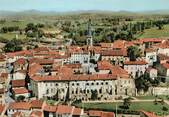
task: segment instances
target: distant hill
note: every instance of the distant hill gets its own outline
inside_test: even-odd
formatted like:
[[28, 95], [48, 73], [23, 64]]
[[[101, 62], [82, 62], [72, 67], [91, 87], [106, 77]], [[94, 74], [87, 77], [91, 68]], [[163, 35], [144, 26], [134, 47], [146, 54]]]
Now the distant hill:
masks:
[[1, 18], [8, 17], [19, 17], [36, 16], [54, 16], [71, 15], [77, 15], [81, 14], [79, 15], [96, 14], [103, 14], [107, 15], [105, 14], [112, 15], [123, 15], [127, 16], [144, 15], [169, 15], [169, 10], [164, 10], [148, 11], [135, 12], [125, 11], [113, 11], [95, 10], [81, 11], [77, 11], [63, 12], [49, 11], [45, 12], [45, 11], [32, 10], [28, 10], [26, 11], [17, 12], [15, 11], [0, 11], [0, 16]]

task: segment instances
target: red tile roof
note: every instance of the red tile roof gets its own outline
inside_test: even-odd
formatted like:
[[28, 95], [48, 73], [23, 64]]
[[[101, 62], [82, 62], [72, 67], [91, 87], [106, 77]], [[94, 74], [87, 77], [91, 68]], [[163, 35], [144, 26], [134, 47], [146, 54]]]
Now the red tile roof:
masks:
[[30, 115], [30, 117], [42, 117], [43, 113], [40, 111], [32, 111]]
[[12, 87], [25, 87], [25, 80], [12, 80], [11, 83], [12, 83]]
[[44, 111], [51, 112], [56, 112], [57, 106], [51, 106], [46, 104], [44, 107]]
[[5, 105], [1, 104], [0, 105], [0, 114], [4, 111], [5, 107]]
[[70, 77], [61, 77], [57, 75], [55, 76], [35, 76], [31, 77], [32, 80], [37, 81], [75, 81], [80, 80], [78, 81], [89, 80], [115, 80], [117, 79], [117, 75], [109, 74], [97, 74], [93, 75], [74, 75]]
[[2, 88], [0, 90], [0, 94], [4, 94], [5, 90], [6, 89]]
[[151, 112], [141, 111], [146, 117], [158, 117], [158, 116]]
[[36, 108], [41, 109], [43, 104], [43, 101], [41, 100], [32, 100], [31, 102], [31, 106], [32, 108]]
[[22, 65], [26, 64], [26, 59], [22, 58], [19, 59], [14, 62], [14, 65]]
[[32, 105], [28, 102], [12, 102], [10, 103], [8, 108], [10, 109], [17, 110], [30, 110], [31, 106]]
[[73, 113], [73, 115], [75, 115], [78, 116], [76, 115], [80, 116], [82, 112], [82, 109], [78, 108], [74, 108]]
[[145, 61], [141, 60], [139, 61], [126, 61], [125, 60], [124, 65], [144, 65], [149, 64]]
[[107, 112], [95, 110], [89, 110], [88, 113], [89, 116], [92, 117], [115, 117], [114, 113], [112, 112]]
[[12, 117], [24, 117], [22, 113], [23, 112], [14, 112], [16, 113], [12, 114]]
[[28, 73], [30, 76], [34, 75], [39, 72], [39, 71], [43, 69], [44, 68], [40, 65], [36, 63], [32, 63], [34, 64], [30, 64], [29, 67]]
[[101, 55], [104, 56], [125, 56], [123, 57], [127, 56], [127, 50], [125, 49], [122, 49], [118, 50], [107, 50], [101, 51]]
[[139, 40], [145, 43], [146, 42], [152, 42], [161, 43], [162, 41], [162, 39], [158, 38], [144, 38]]
[[29, 93], [29, 91], [24, 87], [20, 88], [14, 88], [12, 89], [15, 95], [16, 94], [22, 94]]
[[62, 105], [58, 105], [56, 113], [61, 114], [71, 114], [73, 109], [73, 107], [72, 106]]
[[105, 60], [97, 62], [97, 66], [99, 70], [110, 70], [112, 67], [113, 65], [108, 61]]
[[114, 40], [113, 47], [115, 49], [124, 49], [125, 47], [125, 42], [127, 41], [121, 40], [116, 40], [115, 42]]
[[162, 66], [167, 69], [169, 69], [169, 63], [163, 63]]

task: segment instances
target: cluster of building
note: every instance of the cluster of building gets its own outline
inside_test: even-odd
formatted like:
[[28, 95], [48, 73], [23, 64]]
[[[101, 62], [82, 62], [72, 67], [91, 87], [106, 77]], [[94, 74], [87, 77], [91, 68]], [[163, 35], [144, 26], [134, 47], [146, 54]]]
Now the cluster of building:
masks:
[[[137, 91], [135, 84], [134, 79], [146, 73], [153, 79], [159, 77], [167, 82], [169, 75], [169, 42], [168, 40], [153, 38], [142, 39], [131, 41], [118, 40], [113, 43], [101, 43], [96, 46], [92, 46], [92, 42], [86, 46], [67, 46], [60, 48], [40, 47], [30, 50], [25, 50], [17, 52], [1, 54], [0, 57], [0, 102], [3, 104], [10, 102], [7, 106], [7, 114], [11, 115], [16, 114], [23, 114], [23, 112], [31, 116], [30, 114], [41, 114], [43, 111], [43, 116], [47, 112], [53, 114], [57, 117], [60, 116], [60, 113], [67, 114], [64, 116], [70, 116], [76, 117], [75, 113], [79, 116], [84, 113], [82, 109], [61, 105], [51, 106], [53, 107], [43, 105], [40, 109], [35, 111], [31, 101], [32, 97], [38, 100], [45, 99], [52, 99], [60, 101], [64, 101], [69, 100], [73, 101], [78, 100], [86, 101], [95, 100], [114, 100], [131, 96], [137, 96]], [[141, 51], [143, 56], [134, 61], [130, 61], [127, 52], [127, 48], [131, 46], [137, 46]], [[157, 94], [161, 93], [161, 89], [154, 89], [154, 93]], [[101, 114], [108, 114], [103, 112], [98, 112], [100, 113], [98, 117], [107, 117]], [[169, 90], [165, 89], [165, 94], [169, 94]], [[112, 112], [108, 117], [114, 116]], [[21, 100], [27, 102], [15, 102]], [[89, 111], [87, 115], [94, 113]], [[89, 43], [92, 37], [89, 36]], [[62, 112], [65, 108], [66, 113]], [[19, 111], [23, 109], [25, 111]]]

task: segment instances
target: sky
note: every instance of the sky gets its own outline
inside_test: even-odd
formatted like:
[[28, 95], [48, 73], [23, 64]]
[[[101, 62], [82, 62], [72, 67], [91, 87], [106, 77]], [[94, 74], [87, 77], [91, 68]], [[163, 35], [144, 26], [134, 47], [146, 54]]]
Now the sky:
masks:
[[121, 10], [130, 11], [143, 11], [160, 10], [164, 10], [169, 9], [169, 0], [0, 0], [0, 10], [14, 11], [33, 10], [46, 11], [50, 11], [65, 12], [70, 11], [89, 10], [97, 10], [116, 11], [123, 11]]

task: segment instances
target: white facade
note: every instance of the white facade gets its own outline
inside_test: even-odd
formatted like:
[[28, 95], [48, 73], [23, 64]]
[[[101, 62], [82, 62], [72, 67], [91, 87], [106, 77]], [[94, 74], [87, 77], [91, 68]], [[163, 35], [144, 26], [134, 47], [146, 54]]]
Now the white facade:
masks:
[[13, 72], [13, 80], [22, 80], [26, 78], [26, 73], [19, 72], [15, 72], [14, 74]]
[[138, 77], [145, 73], [146, 69], [148, 68], [148, 64], [144, 64], [142, 65], [124, 65], [124, 70], [125, 70], [130, 74], [134, 77], [132, 78], [135, 78], [137, 73]]
[[163, 54], [169, 56], [169, 48], [158, 48], [158, 54]]
[[149, 65], [153, 65], [154, 62], [157, 62], [157, 53], [155, 52], [146, 52], [145, 56], [145, 60]]
[[129, 79], [125, 79], [121, 78], [117, 80], [111, 80], [113, 79], [107, 80], [109, 79], [101, 80], [85, 80], [61, 82], [59, 81], [48, 81], [42, 82], [40, 81], [38, 82], [31, 80], [32, 90], [34, 95], [39, 99], [46, 97], [52, 97], [56, 95], [58, 91], [58, 98], [62, 100], [64, 100], [66, 97], [68, 93], [70, 99], [75, 99], [90, 100], [91, 98], [92, 91], [94, 91], [96, 90], [98, 94], [98, 99], [101, 100], [103, 99], [108, 100], [113, 99], [117, 96], [131, 95], [129, 96], [135, 95], [135, 87], [133, 79], [127, 78]]

